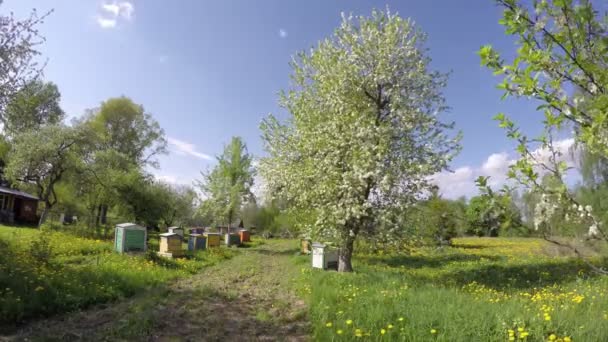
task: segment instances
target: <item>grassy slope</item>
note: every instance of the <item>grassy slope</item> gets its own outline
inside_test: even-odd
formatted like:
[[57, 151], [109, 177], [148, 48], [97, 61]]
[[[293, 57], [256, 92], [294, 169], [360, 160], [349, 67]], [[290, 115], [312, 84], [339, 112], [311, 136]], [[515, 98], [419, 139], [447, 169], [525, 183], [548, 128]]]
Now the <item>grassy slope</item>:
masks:
[[347, 341], [360, 336], [365, 340], [426, 341], [508, 341], [511, 336], [514, 340], [547, 341], [554, 335], [555, 340], [592, 341], [608, 341], [608, 278], [595, 278], [579, 260], [562, 257], [552, 257], [554, 251], [543, 240], [529, 239], [456, 239], [455, 248], [431, 249], [420, 249], [409, 255], [377, 255], [357, 256], [355, 265], [356, 274], [304, 270], [303, 281], [310, 284], [306, 289], [311, 295], [311, 315], [314, 339], [321, 341], [342, 340]]
[[0, 330], [11, 330], [16, 325], [33, 318], [71, 311], [92, 305], [131, 296], [135, 294], [166, 283], [174, 279], [198, 272], [202, 268], [216, 263], [231, 256], [225, 249], [208, 252], [200, 252], [187, 259], [172, 261], [144, 256], [120, 255], [112, 251], [112, 242], [80, 238], [57, 232], [41, 233], [33, 229], [0, 226], [0, 305]]

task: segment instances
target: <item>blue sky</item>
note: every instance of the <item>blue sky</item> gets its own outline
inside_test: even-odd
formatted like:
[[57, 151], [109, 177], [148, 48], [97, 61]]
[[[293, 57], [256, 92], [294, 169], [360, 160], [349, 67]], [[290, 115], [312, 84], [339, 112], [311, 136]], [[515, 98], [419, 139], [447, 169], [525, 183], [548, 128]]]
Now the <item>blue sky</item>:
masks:
[[6, 0], [0, 8], [3, 12], [14, 11], [17, 17], [24, 16], [33, 8], [54, 11], [40, 28], [47, 41], [40, 49], [48, 62], [44, 78], [57, 84], [62, 94], [62, 106], [70, 116], [79, 116], [109, 97], [124, 95], [143, 105], [160, 123], [169, 139], [171, 154], [160, 159], [162, 169], [153, 171], [158, 177], [171, 182], [189, 184], [198, 177], [200, 170], [212, 165], [212, 157], [221, 152], [223, 145], [234, 135], [243, 136], [253, 154], [263, 155], [258, 126], [261, 119], [270, 112], [278, 112], [277, 93], [288, 86], [290, 69], [288, 64], [292, 55], [301, 50], [308, 49], [330, 34], [339, 23], [341, 12], [367, 15], [374, 8], [389, 8], [404, 17], [411, 17], [428, 35], [428, 45], [434, 68], [452, 74], [445, 95], [452, 109], [444, 118], [455, 121], [464, 134], [463, 149], [452, 165], [453, 173], [443, 173], [436, 178], [447, 197], [473, 194], [473, 179], [480, 174], [492, 175], [498, 184], [508, 164], [514, 157], [513, 146], [491, 118], [498, 112], [510, 113], [528, 131], [538, 131], [541, 116], [535, 112], [535, 103], [522, 100], [500, 101], [501, 94], [495, 87], [499, 80], [481, 66], [475, 53], [481, 45], [491, 43], [509, 56], [516, 50], [513, 39], [505, 36], [498, 22], [501, 10], [490, 0], [467, 0], [335, 1], [322, 0], [302, 1], [199, 1], [121, 0], [117, 1], [73, 0], [44, 1], [24, 0]]

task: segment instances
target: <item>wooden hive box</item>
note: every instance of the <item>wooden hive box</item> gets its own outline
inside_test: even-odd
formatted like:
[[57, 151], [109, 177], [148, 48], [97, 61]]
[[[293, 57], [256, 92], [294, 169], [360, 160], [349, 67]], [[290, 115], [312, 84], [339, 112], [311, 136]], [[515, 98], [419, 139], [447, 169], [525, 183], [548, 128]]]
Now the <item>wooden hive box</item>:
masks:
[[206, 237], [207, 241], [206, 240], [207, 246], [207, 248], [215, 247], [219, 247], [220, 245], [221, 238], [221, 234], [217, 233], [205, 233], [204, 236]]
[[205, 250], [206, 248], [206, 244], [207, 238], [204, 236], [200, 234], [191, 234], [189, 235], [188, 244], [188, 251]]
[[178, 234], [174, 233], [165, 233], [159, 235], [160, 239], [159, 251], [158, 254], [162, 256], [169, 257], [178, 257], [183, 256], [182, 243], [182, 238]]
[[235, 245], [237, 246], [241, 244], [241, 236], [238, 234], [230, 233], [232, 234], [226, 234], [225, 237], [225, 241], [226, 245]]
[[239, 232], [241, 243], [245, 242], [249, 242], [251, 241], [250, 237], [250, 233], [248, 230], [244, 229], [242, 230], [239, 231]]
[[310, 254], [311, 252], [312, 243], [310, 239], [301, 239], [301, 254]]
[[184, 229], [179, 227], [173, 226], [175, 227], [169, 227], [168, 229], [168, 233], [174, 233], [178, 235], [183, 239], [184, 237]]
[[203, 234], [204, 232], [204, 228], [200, 227], [189, 228], [189, 234]]
[[132, 251], [146, 251], [147, 245], [147, 232], [146, 228], [133, 223], [124, 223], [116, 225], [115, 229], [115, 240], [114, 247], [117, 252], [122, 253]]
[[312, 268], [329, 269], [337, 269], [338, 263], [338, 254], [337, 250], [327, 245], [319, 243], [312, 243]]

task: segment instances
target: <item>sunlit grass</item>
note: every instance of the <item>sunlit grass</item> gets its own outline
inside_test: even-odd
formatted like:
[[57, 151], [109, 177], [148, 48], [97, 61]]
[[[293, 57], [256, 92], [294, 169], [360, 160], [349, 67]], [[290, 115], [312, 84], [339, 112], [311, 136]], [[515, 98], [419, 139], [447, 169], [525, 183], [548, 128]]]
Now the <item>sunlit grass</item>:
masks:
[[81, 238], [59, 232], [42, 232], [32, 229], [0, 226], [0, 244], [2, 252], [0, 256], [0, 326], [10, 327], [30, 318], [75, 310], [91, 305], [130, 296], [176, 278], [195, 273], [204, 267], [230, 257], [234, 252], [223, 248], [189, 254], [187, 258], [170, 260], [156, 257], [153, 248], [148, 254], [122, 255], [113, 252], [112, 241], [105, 241]]
[[314, 340], [340, 340], [449, 341], [604, 341], [608, 340], [608, 279], [594, 276], [579, 259], [553, 256], [547, 243], [538, 239], [467, 238], [455, 240], [454, 247], [417, 249], [408, 255], [358, 255], [355, 260], [356, 273], [352, 274], [312, 270], [309, 265], [302, 265], [301, 292], [310, 298]]

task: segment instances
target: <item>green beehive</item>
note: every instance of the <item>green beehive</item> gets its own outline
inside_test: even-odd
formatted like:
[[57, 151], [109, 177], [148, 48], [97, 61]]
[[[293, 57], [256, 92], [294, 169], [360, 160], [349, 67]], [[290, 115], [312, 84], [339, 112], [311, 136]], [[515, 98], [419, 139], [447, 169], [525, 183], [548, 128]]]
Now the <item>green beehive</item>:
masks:
[[123, 223], [117, 225], [115, 229], [115, 250], [121, 253], [132, 251], [146, 251], [147, 232], [146, 228], [133, 223]]

